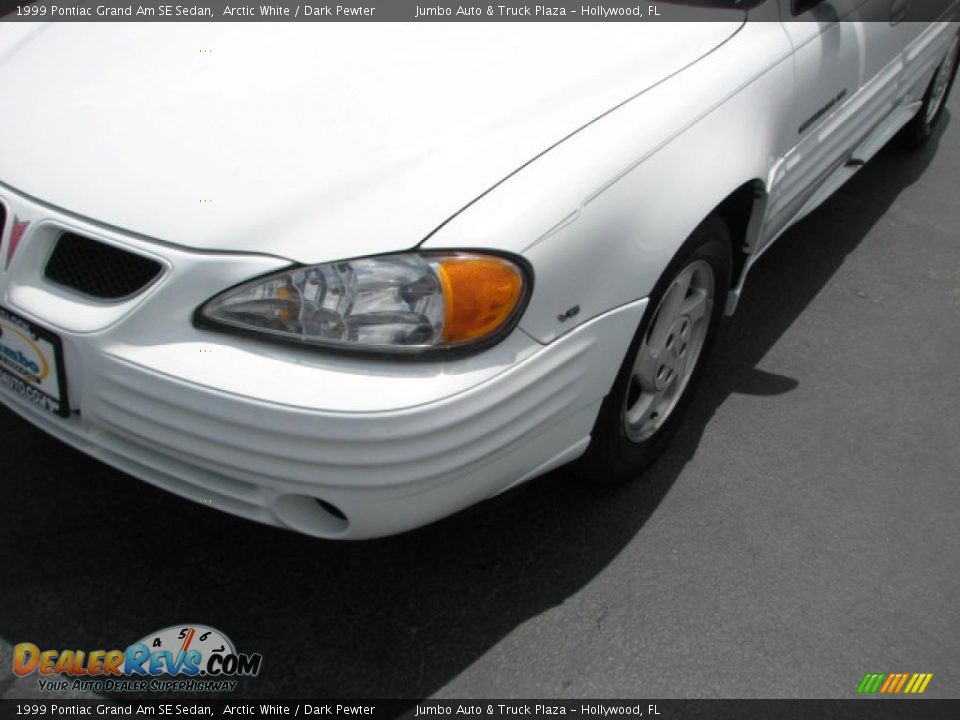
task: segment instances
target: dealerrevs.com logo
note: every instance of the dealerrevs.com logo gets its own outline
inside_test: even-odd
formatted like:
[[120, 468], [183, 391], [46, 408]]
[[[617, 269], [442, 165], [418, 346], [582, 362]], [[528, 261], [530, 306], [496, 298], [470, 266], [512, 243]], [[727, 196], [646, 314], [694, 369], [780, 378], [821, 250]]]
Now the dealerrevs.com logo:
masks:
[[20, 677], [38, 675], [39, 690], [52, 692], [81, 691], [104, 692], [232, 692], [238, 684], [237, 678], [258, 676], [263, 659], [259, 653], [238, 653], [233, 643], [226, 635], [211, 627], [194, 624], [173, 626], [148, 635], [125, 649], [103, 650], [42, 649], [34, 643], [25, 642], [14, 646], [13, 673]]

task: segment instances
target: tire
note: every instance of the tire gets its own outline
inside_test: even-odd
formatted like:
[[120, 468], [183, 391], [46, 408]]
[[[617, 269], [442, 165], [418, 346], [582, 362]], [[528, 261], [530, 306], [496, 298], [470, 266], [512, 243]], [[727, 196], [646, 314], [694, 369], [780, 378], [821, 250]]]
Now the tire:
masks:
[[956, 34], [943, 60], [937, 69], [925, 93], [922, 105], [916, 116], [899, 132], [898, 141], [901, 146], [907, 149], [918, 149], [923, 146], [931, 139], [942, 118], [957, 71], [960, 54], [960, 34]]
[[729, 229], [719, 217], [710, 216], [694, 231], [668, 266], [650, 295], [650, 300], [610, 392], [604, 400], [593, 429], [591, 443], [579, 462], [580, 472], [593, 482], [602, 485], [616, 485], [637, 477], [661, 455], [676, 431], [693, 395], [721, 322], [731, 279], [731, 237]]

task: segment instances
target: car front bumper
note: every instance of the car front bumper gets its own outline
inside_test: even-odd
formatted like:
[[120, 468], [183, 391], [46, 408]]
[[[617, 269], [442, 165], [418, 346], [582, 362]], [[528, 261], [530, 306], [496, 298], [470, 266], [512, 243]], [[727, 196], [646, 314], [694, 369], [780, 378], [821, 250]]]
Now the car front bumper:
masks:
[[[288, 263], [271, 257], [196, 253], [103, 228], [5, 194], [18, 219], [35, 219], [8, 269], [0, 275], [0, 305], [57, 334], [62, 341], [70, 415], [62, 419], [2, 389], [0, 399], [15, 412], [61, 440], [136, 477], [213, 508], [320, 537], [367, 538], [404, 531], [446, 516], [577, 457], [586, 447], [595, 418], [646, 305], [641, 299], [584, 323], [546, 346], [517, 329], [505, 341], [477, 355], [436, 362], [417, 362], [332, 355], [202, 330], [190, 322], [194, 309], [211, 295], [241, 280]], [[162, 279], [139, 296], [111, 306], [93, 302], [43, 279], [42, 267], [51, 238], [63, 228], [156, 257], [167, 268]]]

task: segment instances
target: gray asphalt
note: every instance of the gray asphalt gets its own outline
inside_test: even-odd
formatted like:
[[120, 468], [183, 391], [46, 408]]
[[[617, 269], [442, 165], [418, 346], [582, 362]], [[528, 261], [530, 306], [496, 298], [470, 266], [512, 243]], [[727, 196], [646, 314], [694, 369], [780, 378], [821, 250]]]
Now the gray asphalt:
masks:
[[887, 149], [820, 210], [795, 228], [758, 264], [736, 317], [728, 322], [683, 429], [665, 458], [638, 483], [598, 492], [562, 469], [505, 498], [405, 536], [355, 545], [322, 542], [245, 522], [178, 499], [92, 461], [0, 410], [3, 456], [0, 504], [0, 695], [37, 696], [36, 681], [15, 681], [10, 674], [10, 645], [27, 640], [49, 648], [122, 648], [153, 630], [185, 622], [207, 623], [226, 632], [242, 650], [265, 656], [261, 676], [243, 683], [236, 696], [495, 697], [851, 697], [865, 672], [931, 672], [930, 697], [960, 697], [960, 336], [960, 204], [957, 191], [960, 144], [958, 92], [940, 138], [919, 155]]

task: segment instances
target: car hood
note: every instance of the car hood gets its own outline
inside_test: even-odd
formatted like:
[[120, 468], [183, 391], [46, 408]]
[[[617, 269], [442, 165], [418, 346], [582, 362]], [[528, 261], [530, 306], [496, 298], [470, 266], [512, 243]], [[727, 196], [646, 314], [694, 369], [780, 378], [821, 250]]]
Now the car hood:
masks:
[[411, 248], [472, 200], [576, 130], [710, 52], [738, 31], [740, 23], [448, 24], [84, 24], [0, 27], [0, 184], [86, 218], [175, 245], [211, 251], [258, 252], [307, 263]]

